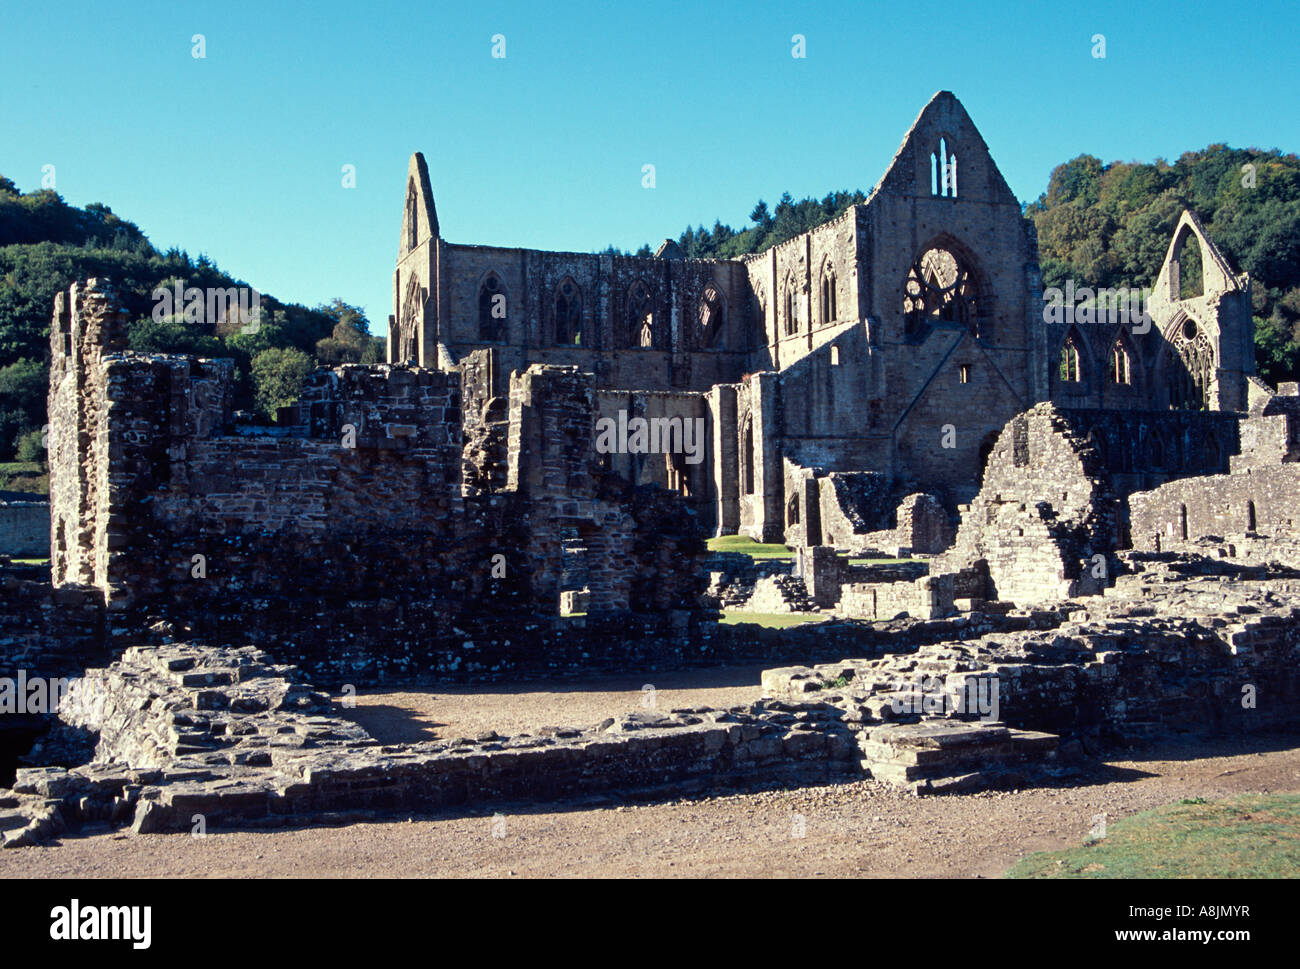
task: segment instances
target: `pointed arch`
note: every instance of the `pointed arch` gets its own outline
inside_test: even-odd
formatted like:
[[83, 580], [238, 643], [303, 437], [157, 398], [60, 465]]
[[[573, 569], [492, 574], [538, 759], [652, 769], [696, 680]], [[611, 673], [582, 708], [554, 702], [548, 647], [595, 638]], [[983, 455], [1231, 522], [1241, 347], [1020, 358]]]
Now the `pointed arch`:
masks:
[[418, 360], [418, 333], [420, 320], [422, 316], [424, 290], [417, 275], [412, 274], [407, 285], [398, 323], [398, 342], [397, 363], [406, 363]]
[[798, 287], [794, 272], [790, 271], [786, 274], [782, 289], [782, 304], [784, 319], [784, 332], [787, 336], [799, 334], [799, 323], [798, 312], [799, 308]]
[[992, 301], [985, 277], [970, 249], [948, 233], [941, 233], [923, 246], [910, 268], [904, 284], [903, 301], [904, 337], [917, 340], [923, 339], [931, 327], [955, 324], [965, 327], [973, 337], [984, 339], [991, 335]]
[[[1175, 300], [1186, 300], [1205, 295], [1205, 250], [1200, 237], [1189, 223], [1184, 223], [1176, 234], [1169, 261], [1169, 276], [1170, 297]], [[1189, 239], [1195, 243], [1190, 249], [1187, 245]]]
[[565, 276], [556, 286], [552, 302], [552, 310], [554, 342], [557, 345], [581, 345], [583, 341], [583, 297], [582, 290], [571, 276]]
[[754, 471], [755, 457], [752, 414], [746, 414], [742, 424], [741, 440], [739, 449], [741, 495], [752, 495], [754, 491], [755, 475]]
[[1216, 365], [1215, 347], [1206, 328], [1193, 317], [1181, 311], [1166, 331], [1166, 343], [1162, 354], [1163, 374], [1170, 410], [1210, 410]]
[[418, 242], [418, 196], [414, 177], [408, 179], [408, 186], [405, 215], [407, 231], [406, 243], [408, 251], [416, 249]]
[[477, 303], [478, 311], [478, 338], [480, 342], [504, 342], [507, 331], [508, 309], [509, 301], [505, 285], [495, 270], [490, 270], [480, 281]]
[[1085, 438], [1096, 450], [1103, 466], [1107, 466], [1108, 458], [1108, 450], [1103, 436], [1098, 428], [1094, 426], [1089, 428]]
[[651, 349], [655, 347], [659, 339], [656, 324], [654, 306], [650, 288], [644, 280], [638, 278], [629, 286], [626, 297], [628, 345], [635, 348]]
[[1165, 470], [1169, 465], [1169, 447], [1162, 430], [1147, 424], [1143, 426], [1143, 452], [1145, 465], [1147, 470]]
[[833, 262], [828, 256], [823, 262], [822, 270], [820, 276], [820, 323], [825, 324], [833, 323], [838, 319], [837, 304], [837, 278]]
[[720, 345], [727, 321], [726, 300], [721, 290], [713, 281], [709, 281], [703, 290], [697, 310], [697, 319], [700, 337], [700, 346], [707, 348], [714, 348]]
[[1111, 347], [1108, 363], [1108, 381], [1113, 384], [1124, 386], [1132, 385], [1133, 381], [1132, 367], [1133, 359], [1125, 338], [1121, 335], [1114, 342]]
[[1082, 389], [1084, 381], [1083, 356], [1083, 342], [1077, 331], [1072, 327], [1062, 343], [1059, 356], [1058, 373], [1058, 378], [1061, 384], [1070, 385], [1070, 389], [1077, 391]]

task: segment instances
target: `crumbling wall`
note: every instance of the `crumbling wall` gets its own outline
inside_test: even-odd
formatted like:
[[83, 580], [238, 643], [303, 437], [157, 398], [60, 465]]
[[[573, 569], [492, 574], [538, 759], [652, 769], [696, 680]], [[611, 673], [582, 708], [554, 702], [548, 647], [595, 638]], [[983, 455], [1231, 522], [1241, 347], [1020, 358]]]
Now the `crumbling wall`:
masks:
[[1240, 421], [1240, 451], [1230, 457], [1231, 473], [1186, 478], [1128, 496], [1132, 548], [1144, 551], [1191, 550], [1204, 543], [1233, 538], [1233, 550], [1249, 560], [1295, 561], [1295, 544], [1300, 538], [1300, 518], [1295, 511], [1295, 500], [1300, 484], [1300, 402], [1295, 382], [1282, 385], [1277, 395], [1257, 385], [1248, 415]]
[[875, 472], [830, 472], [818, 480], [820, 488], [820, 511], [823, 544], [854, 550], [864, 545], [866, 534], [892, 528], [895, 523], [895, 510], [890, 498], [890, 482], [888, 476]]
[[[57, 585], [76, 583], [100, 590], [124, 636], [161, 616], [217, 640], [237, 636], [275, 649], [324, 679], [352, 682], [388, 675], [491, 676], [511, 668], [543, 669], [573, 661], [566, 649], [548, 655], [546, 645], [572, 632], [558, 625], [566, 543], [576, 536], [586, 550], [590, 613], [646, 612], [645, 634], [680, 636], [692, 627], [705, 581], [696, 563], [705, 550], [695, 514], [673, 495], [653, 486], [636, 488], [601, 469], [592, 439], [595, 419], [593, 377], [572, 367], [535, 366], [511, 379], [504, 422], [477, 418], [476, 429], [494, 424], [468, 448], [462, 434], [461, 386], [493, 408], [491, 357], [479, 356], [469, 375], [401, 366], [348, 366], [317, 372], [274, 428], [245, 427], [229, 422], [231, 362], [122, 351], [112, 290], [94, 283], [75, 290], [65, 341], [56, 319], [51, 400]], [[480, 470], [475, 453], [495, 450], [504, 430], [506, 468]], [[463, 478], [466, 463], [477, 470], [472, 484]]]
[[1069, 421], [1050, 403], [1040, 404], [1010, 421], [993, 446], [980, 492], [964, 514], [953, 549], [935, 560], [931, 575], [986, 567], [990, 584], [985, 597], [1023, 605], [1095, 593], [1105, 586], [1114, 569], [1114, 556], [1119, 544], [1118, 508], [1095, 446], [1075, 433]]

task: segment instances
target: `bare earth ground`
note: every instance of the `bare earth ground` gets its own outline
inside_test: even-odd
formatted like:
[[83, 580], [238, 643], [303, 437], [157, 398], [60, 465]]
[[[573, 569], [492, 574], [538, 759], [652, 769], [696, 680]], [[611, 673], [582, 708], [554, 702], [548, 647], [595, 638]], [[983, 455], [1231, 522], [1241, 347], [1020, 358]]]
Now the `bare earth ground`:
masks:
[[[186, 834], [137, 836], [108, 831], [67, 839], [59, 846], [0, 851], [0, 877], [312, 877], [771, 876], [996, 877], [1027, 853], [1075, 846], [1087, 836], [1098, 813], [1111, 820], [1187, 797], [1216, 798], [1238, 793], [1300, 792], [1300, 735], [1160, 744], [1140, 752], [1121, 752], [1067, 786], [916, 799], [868, 781], [810, 788], [758, 790], [644, 802], [609, 795], [555, 804], [504, 804], [347, 826], [209, 833], [203, 840]], [[549, 725], [583, 725], [643, 707], [641, 681], [627, 680], [459, 689], [439, 686], [433, 693], [386, 693], [361, 696], [352, 714], [382, 742], [468, 736], [494, 729], [506, 735]], [[658, 708], [736, 705], [758, 698], [758, 667], [652, 676]]]

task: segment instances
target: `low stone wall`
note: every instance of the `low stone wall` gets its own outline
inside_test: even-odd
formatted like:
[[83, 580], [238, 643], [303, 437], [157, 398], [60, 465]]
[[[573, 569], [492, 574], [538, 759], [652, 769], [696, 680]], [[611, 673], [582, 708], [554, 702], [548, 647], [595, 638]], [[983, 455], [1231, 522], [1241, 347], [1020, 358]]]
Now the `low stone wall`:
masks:
[[60, 712], [69, 727], [99, 734], [94, 764], [71, 769], [36, 768], [19, 771], [9, 810], [28, 820], [21, 827], [7, 822], [6, 848], [32, 844], [84, 821], [132, 822], [136, 832], [191, 830], [199, 816], [207, 828], [380, 811], [427, 811], [469, 803], [541, 799], [696, 781], [717, 784], [791, 769], [806, 778], [823, 780], [855, 771], [855, 751], [849, 731], [838, 724], [840, 712], [821, 703], [770, 703], [727, 711], [704, 709], [638, 714], [584, 728], [558, 727], [510, 738], [496, 735], [396, 746], [381, 746], [287, 668], [252, 648], [224, 649], [179, 645], [130, 649], [111, 668], [90, 671], [74, 685]]
[[1210, 537], [1244, 536], [1251, 533], [1270, 539], [1293, 542], [1300, 539], [1300, 516], [1296, 509], [1296, 497], [1300, 492], [1300, 464], [1286, 463], [1271, 466], [1241, 467], [1229, 475], [1217, 475], [1173, 481], [1154, 490], [1129, 496], [1130, 525], [1133, 547], [1138, 550], [1153, 551], [1177, 549]]
[[0, 555], [25, 558], [44, 558], [50, 555], [50, 507], [48, 501], [33, 501], [0, 499]]
[[[1128, 741], [1162, 733], [1217, 730], [1260, 730], [1295, 727], [1300, 716], [1300, 573], [1189, 557], [1127, 555], [1127, 572], [1105, 596], [1069, 606], [1070, 619], [1054, 630], [999, 633], [922, 646], [908, 655], [848, 659], [808, 668], [787, 668], [763, 674], [768, 694], [785, 698], [819, 696], [843, 708], [850, 722], [909, 720], [933, 707], [951, 717], [952, 701], [968, 690], [971, 679], [996, 683], [997, 719], [1013, 727], [1073, 736]], [[928, 681], [926, 708], [919, 712], [911, 694], [920, 680]]]

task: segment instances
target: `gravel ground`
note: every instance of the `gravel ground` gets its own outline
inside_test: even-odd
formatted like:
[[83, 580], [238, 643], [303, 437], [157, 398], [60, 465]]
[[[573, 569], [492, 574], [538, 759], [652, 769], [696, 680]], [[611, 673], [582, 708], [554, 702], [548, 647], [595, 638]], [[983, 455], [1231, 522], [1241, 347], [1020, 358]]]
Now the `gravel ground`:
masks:
[[760, 679], [764, 664], [711, 670], [664, 673], [559, 683], [505, 685], [439, 686], [432, 692], [392, 691], [357, 695], [355, 709], [338, 708], [337, 713], [355, 720], [380, 742], [397, 743], [476, 736], [492, 729], [504, 735], [533, 732], [544, 726], [586, 726], [638, 710], [709, 706], [723, 708], [752, 703], [761, 697]]
[[[552, 804], [511, 804], [333, 827], [255, 831], [212, 831], [202, 840], [186, 834], [136, 836], [109, 830], [66, 839], [61, 845], [0, 851], [0, 877], [402, 877], [773, 876], [996, 877], [1029, 852], [1071, 847], [1083, 840], [1100, 812], [1111, 820], [1187, 797], [1300, 791], [1300, 738], [1299, 734], [1240, 740], [1170, 743], [1120, 755], [1067, 786], [930, 798], [911, 798], [869, 781], [790, 790], [774, 789], [638, 803], [611, 795]], [[496, 701], [459, 693], [438, 693], [441, 725], [430, 729], [470, 733], [493, 702], [510, 703], [521, 725], [567, 719], [558, 710], [581, 712], [580, 720], [635, 698], [626, 691], [563, 690], [545, 695], [562, 698], [560, 708], [547, 706], [536, 693], [495, 693]], [[399, 694], [387, 694], [383, 702], [361, 704], [361, 713], [394, 703]], [[737, 689], [714, 683], [697, 692]]]

